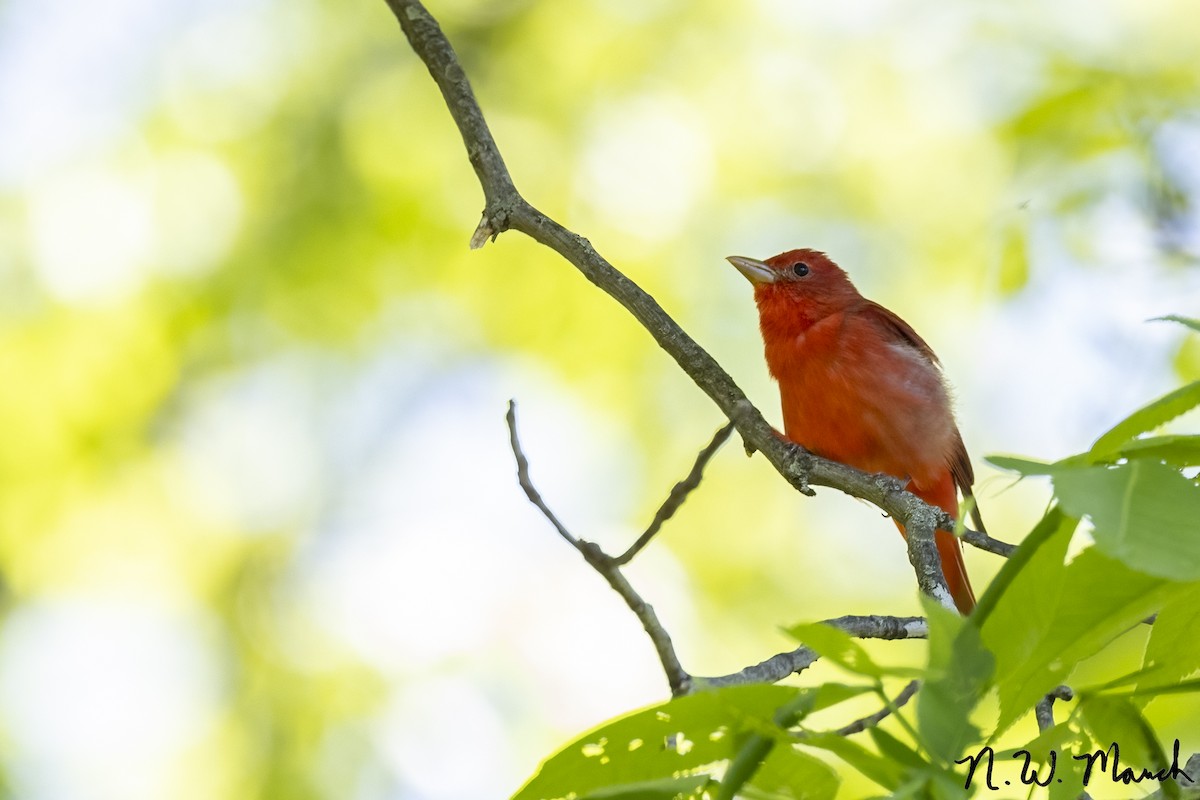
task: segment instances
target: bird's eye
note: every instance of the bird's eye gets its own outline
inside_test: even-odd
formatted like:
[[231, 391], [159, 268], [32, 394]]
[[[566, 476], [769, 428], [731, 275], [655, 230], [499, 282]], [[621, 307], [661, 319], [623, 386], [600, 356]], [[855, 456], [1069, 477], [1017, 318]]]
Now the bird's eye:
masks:
[[799, 261], [794, 263], [791, 269], [794, 274], [798, 277], [803, 277], [809, 274], [810, 270], [809, 265], [803, 261]]

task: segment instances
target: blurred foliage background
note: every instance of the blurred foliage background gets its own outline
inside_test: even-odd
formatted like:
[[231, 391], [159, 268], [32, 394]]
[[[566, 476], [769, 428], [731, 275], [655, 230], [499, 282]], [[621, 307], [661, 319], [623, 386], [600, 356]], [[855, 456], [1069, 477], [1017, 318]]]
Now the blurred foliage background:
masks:
[[[0, 7], [0, 553], [5, 600], [0, 652], [3, 775], [12, 795], [27, 798], [477, 798], [511, 793], [553, 747], [581, 729], [667, 694], [647, 640], [619, 601], [526, 504], [515, 482], [502, 416], [514, 396], [535, 481], [573, 531], [616, 549], [632, 539], [720, 421], [716, 410], [626, 314], [550, 253], [511, 233], [476, 253], [465, 248], [483, 202], [460, 141], [431, 81], [383, 3], [9, 0]], [[1014, 540], [1041, 514], [1048, 491], [984, 470], [979, 455], [1003, 450], [1051, 459], [1080, 449], [1125, 412], [1200, 371], [1200, 336], [1146, 318], [1200, 309], [1200, 26], [1185, 0], [978, 4], [909, 0], [690, 2], [679, 0], [430, 0], [461, 56], [520, 188], [533, 203], [587, 237], [710, 349], [773, 420], [778, 406], [764, 367], [749, 287], [722, 259], [732, 253], [763, 257], [800, 245], [828, 250], [867, 295], [902, 313], [938, 351], [957, 390], [960, 423], [980, 473], [980, 500], [995, 535]], [[829, 491], [807, 501], [734, 445], [630, 575], [670, 628], [687, 668], [702, 675], [729, 672], [791, 646], [776, 626], [848, 613], [916, 613], [919, 606], [899, 538], [877, 512]], [[1200, 737], [1194, 700], [1149, 709], [1166, 736]], [[892, 663], [922, 656], [915, 642], [870, 648]], [[989, 555], [967, 554], [978, 587], [998, 568]], [[1138, 640], [1111, 655], [1136, 664]]]

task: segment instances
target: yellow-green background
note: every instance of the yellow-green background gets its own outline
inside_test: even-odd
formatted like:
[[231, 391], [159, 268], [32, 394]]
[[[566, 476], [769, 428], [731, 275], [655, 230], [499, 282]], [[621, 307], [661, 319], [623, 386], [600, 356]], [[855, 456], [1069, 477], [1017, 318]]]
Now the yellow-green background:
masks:
[[[482, 206], [481, 194], [441, 99], [383, 2], [9, 0], [0, 6], [0, 562], [5, 604], [0, 639], [0, 766], [11, 796], [26, 798], [481, 798], [507, 795], [569, 734], [666, 695], [666, 685], [636, 620], [523, 500], [507, 448], [503, 406], [515, 396], [535, 481], [571, 530], [616, 550], [633, 538], [721, 420], [715, 409], [623, 311], [554, 255], [513, 233], [475, 253], [465, 248]], [[1198, 337], [1147, 317], [1200, 310], [1200, 16], [1186, 0], [971, 3], [925, 0], [686, 2], [679, 0], [432, 0], [461, 55], [519, 187], [534, 204], [587, 237], [715, 355], [774, 421], [778, 404], [763, 365], [749, 287], [722, 259], [808, 246], [827, 250], [869, 295], [906, 317], [944, 358], [994, 534], [1017, 539], [1046, 503], [1046, 487], [1017, 485], [982, 464], [981, 454], [1002, 451], [1052, 458], [1080, 449], [1125, 412], [1200, 371]], [[776, 626], [848, 613], [917, 613], [917, 598], [899, 538], [877, 511], [828, 490], [807, 501], [734, 443], [718, 456], [703, 487], [629, 573], [672, 632], [685, 666], [699, 675], [729, 672], [791, 646]], [[1197, 737], [1194, 702], [1150, 706], [1164, 737]], [[1094, 674], [1135, 664], [1141, 633], [1133, 633]], [[874, 647], [882, 660], [920, 659], [920, 644]], [[967, 562], [981, 590], [997, 562], [972, 551]]]

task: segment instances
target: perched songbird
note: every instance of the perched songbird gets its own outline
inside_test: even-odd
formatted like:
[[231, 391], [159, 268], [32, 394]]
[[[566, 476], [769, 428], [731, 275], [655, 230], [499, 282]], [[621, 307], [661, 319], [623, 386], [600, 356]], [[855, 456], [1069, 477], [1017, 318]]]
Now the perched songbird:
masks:
[[[870, 472], [883, 472], [907, 482], [909, 492], [957, 517], [959, 491], [970, 498], [974, 472], [956, 423], [938, 359], [927, 343], [900, 316], [861, 296], [842, 269], [821, 252], [799, 248], [762, 261], [736, 256], [727, 259], [753, 284], [768, 368], [780, 387], [785, 437], [815, 454]], [[961, 545], [951, 533], [937, 531], [936, 542], [947, 583], [959, 611], [969, 613], [976, 603], [964, 566]]]

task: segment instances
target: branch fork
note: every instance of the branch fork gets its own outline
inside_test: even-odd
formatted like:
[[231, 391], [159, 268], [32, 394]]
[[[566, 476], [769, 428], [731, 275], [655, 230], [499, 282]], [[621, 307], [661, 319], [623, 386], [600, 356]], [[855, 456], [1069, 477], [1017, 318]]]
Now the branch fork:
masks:
[[[760, 452], [797, 491], [812, 496], [814, 486], [828, 486], [872, 503], [906, 526], [908, 552], [921, 592], [954, 609], [934, 542], [934, 530], [955, 531], [954, 519], [904, 490], [900, 482], [888, 476], [871, 475], [815, 455], [780, 437], [722, 367], [669, 316], [653, 298], [601, 256], [588, 241], [534, 208], [517, 190], [455, 52], [436, 21], [418, 0], [386, 0], [416, 53], [428, 67], [463, 138], [467, 153], [485, 195], [485, 211], [469, 242], [476, 249], [506, 230], [515, 229], [556, 251], [590, 280], [626, 308], [719, 408], [730, 422], [713, 438], [712, 451], [736, 428], [748, 453]], [[708, 685], [759, 680], [775, 681], [805, 668], [816, 658], [806, 647], [780, 655], [728, 677], [695, 679], [683, 670], [653, 609], [640, 598], [620, 571], [650, 540], [698, 482], [705, 451], [693, 469], [695, 482], [682, 481], [672, 492], [647, 531], [622, 556], [610, 557], [595, 544], [575, 538], [548, 508], [528, 478], [528, 465], [517, 438], [513, 406], [507, 416], [522, 489], [560, 533], [612, 585], [642, 622], [656, 648], [674, 694], [686, 693], [698, 681]], [[879, 617], [838, 619], [852, 635], [875, 636], [880, 627], [860, 620], [889, 620], [887, 630], [905, 633], [881, 638], [905, 638], [925, 634], [920, 618]], [[979, 532], [967, 531], [964, 541], [1007, 557], [1015, 548]]]

